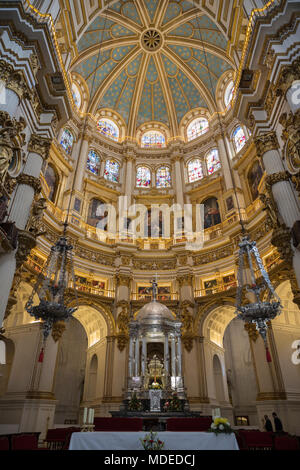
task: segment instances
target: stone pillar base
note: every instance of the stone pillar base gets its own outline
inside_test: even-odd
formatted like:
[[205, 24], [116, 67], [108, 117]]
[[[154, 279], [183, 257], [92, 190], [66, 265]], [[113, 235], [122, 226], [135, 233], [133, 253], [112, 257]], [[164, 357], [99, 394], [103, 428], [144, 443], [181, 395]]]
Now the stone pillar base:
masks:
[[45, 440], [47, 429], [52, 428], [54, 424], [54, 418], [56, 406], [58, 402], [56, 400], [49, 398], [45, 398], [41, 399], [35, 398], [30, 399], [26, 398], [22, 400], [6, 398], [0, 399], [0, 411], [2, 428], [1, 432], [5, 434], [4, 427], [7, 423], [9, 430], [9, 426], [18, 424], [18, 432], [40, 432], [40, 441]]

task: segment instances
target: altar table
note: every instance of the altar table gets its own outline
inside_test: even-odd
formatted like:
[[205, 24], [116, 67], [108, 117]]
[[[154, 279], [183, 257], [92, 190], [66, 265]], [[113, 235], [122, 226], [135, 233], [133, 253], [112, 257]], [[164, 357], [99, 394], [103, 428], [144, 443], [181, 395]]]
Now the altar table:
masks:
[[[239, 450], [235, 434], [220, 434], [216, 436], [214, 433], [196, 432], [159, 432], [156, 437], [165, 443], [164, 450], [226, 450]], [[70, 441], [69, 450], [144, 450], [140, 438], [144, 438], [147, 432], [95, 432], [93, 433], [73, 433]]]

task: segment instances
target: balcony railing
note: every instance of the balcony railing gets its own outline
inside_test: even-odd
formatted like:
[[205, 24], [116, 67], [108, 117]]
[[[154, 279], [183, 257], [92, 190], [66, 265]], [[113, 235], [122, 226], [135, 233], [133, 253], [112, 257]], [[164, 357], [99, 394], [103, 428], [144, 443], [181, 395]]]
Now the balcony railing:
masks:
[[[158, 294], [156, 299], [160, 302], [167, 301], [176, 301], [180, 298], [179, 297], [178, 293], [170, 293], [166, 294]], [[152, 294], [144, 294], [138, 293], [134, 292], [136, 293], [131, 293], [131, 300], [136, 301], [140, 301], [151, 302], [152, 298]]]

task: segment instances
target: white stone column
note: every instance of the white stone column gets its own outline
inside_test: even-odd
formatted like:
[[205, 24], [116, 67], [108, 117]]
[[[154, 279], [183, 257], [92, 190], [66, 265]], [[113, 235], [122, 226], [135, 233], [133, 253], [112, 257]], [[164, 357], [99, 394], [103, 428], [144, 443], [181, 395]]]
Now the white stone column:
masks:
[[7, 112], [13, 118], [17, 117], [16, 116], [17, 109], [20, 103], [20, 99], [17, 93], [5, 87], [1, 82], [1, 77], [0, 79], [0, 110], [3, 111]]
[[171, 340], [171, 357], [172, 375], [174, 377], [176, 377], [176, 348], [175, 337], [172, 337]]
[[175, 174], [175, 182], [174, 186], [176, 191], [176, 201], [178, 205], [179, 203], [183, 209], [184, 204], [183, 185], [183, 181], [181, 169], [181, 158], [182, 157], [178, 156], [173, 158], [173, 162], [174, 160]]
[[[74, 190], [77, 191], [81, 192], [82, 190], [82, 186], [86, 169], [87, 162], [89, 150], [89, 139], [85, 137], [83, 137], [83, 142], [78, 143], [79, 147], [78, 152], [78, 164], [76, 173], [75, 178], [74, 186]], [[74, 170], [75, 172], [76, 165], [76, 161], [74, 164]]]
[[167, 333], [165, 335], [164, 352], [164, 368], [167, 375], [169, 375], [169, 337]]
[[139, 339], [137, 336], [135, 343], [135, 377], [138, 377], [139, 375], [139, 348], [140, 344]]
[[233, 186], [232, 176], [229, 164], [228, 159], [230, 156], [227, 157], [227, 149], [226, 149], [224, 140], [221, 134], [219, 134], [216, 138], [216, 139], [218, 146], [219, 156], [222, 167], [222, 170], [225, 182], [226, 189], [227, 191], [231, 189], [233, 189], [234, 185]]
[[132, 194], [134, 185], [133, 178], [133, 166], [134, 158], [131, 156], [127, 156], [126, 159], [126, 171], [125, 190], [125, 197], [126, 195], [128, 199], [128, 206], [132, 205], [131, 204]]
[[146, 368], [147, 352], [147, 342], [146, 337], [143, 337], [142, 340], [142, 361], [141, 366], [142, 370], [141, 374], [144, 378], [146, 372]]
[[177, 374], [180, 378], [182, 375], [182, 354], [181, 341], [181, 337], [179, 336], [177, 336]]
[[[285, 171], [279, 150], [279, 146], [275, 132], [271, 132], [257, 137], [255, 141], [258, 156], [262, 158], [269, 180], [269, 182], [272, 186], [272, 192], [280, 214], [284, 223], [285, 223], [288, 228], [291, 228], [297, 220], [300, 220], [300, 208], [298, 200], [289, 178], [289, 174]], [[300, 253], [298, 250], [294, 250], [293, 264], [299, 287], [300, 285]]]
[[131, 377], [133, 376], [133, 368], [134, 350], [134, 344], [133, 337], [130, 337], [129, 348], [128, 368], [128, 376]]
[[[15, 191], [15, 195], [11, 198], [11, 205], [9, 208], [9, 222], [15, 222], [17, 228], [21, 230], [25, 229], [27, 224], [35, 192], [39, 191], [39, 177], [43, 162], [48, 158], [51, 143], [50, 140], [33, 134], [28, 145], [29, 152], [23, 173], [17, 179], [18, 185]], [[2, 285], [0, 291], [0, 323], [1, 325], [4, 317], [16, 267], [16, 261], [15, 256], [17, 249], [0, 257], [0, 277]]]

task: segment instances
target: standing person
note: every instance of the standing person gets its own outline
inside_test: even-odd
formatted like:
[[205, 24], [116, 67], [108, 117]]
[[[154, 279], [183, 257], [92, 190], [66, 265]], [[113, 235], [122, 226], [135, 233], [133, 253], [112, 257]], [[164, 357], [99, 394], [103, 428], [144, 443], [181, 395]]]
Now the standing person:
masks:
[[273, 428], [272, 423], [269, 417], [267, 416], [269, 415], [265, 415], [264, 417], [265, 421], [264, 426], [265, 431], [269, 432], [273, 432]]
[[275, 432], [282, 433], [283, 431], [283, 426], [281, 421], [275, 412], [272, 413], [272, 414], [274, 422], [275, 428]]

